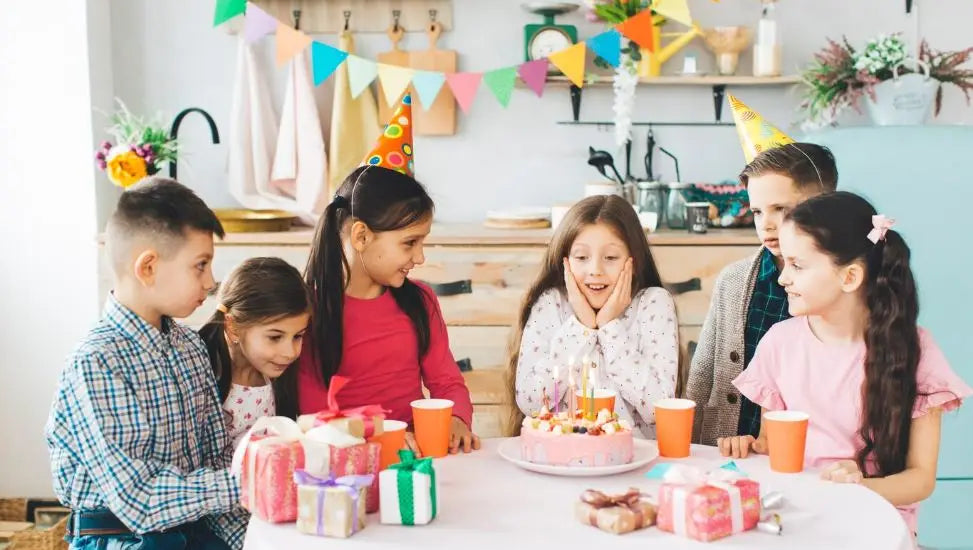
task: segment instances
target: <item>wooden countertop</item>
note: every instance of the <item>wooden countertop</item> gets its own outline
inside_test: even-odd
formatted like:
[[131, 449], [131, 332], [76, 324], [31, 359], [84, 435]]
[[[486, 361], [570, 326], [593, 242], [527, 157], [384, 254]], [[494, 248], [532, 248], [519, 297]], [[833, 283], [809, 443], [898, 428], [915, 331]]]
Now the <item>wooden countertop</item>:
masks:
[[[549, 243], [552, 233], [552, 229], [499, 229], [487, 228], [477, 223], [438, 223], [433, 225], [432, 232], [425, 241], [427, 245], [542, 246]], [[692, 234], [685, 230], [661, 229], [648, 235], [650, 243], [654, 245], [750, 245], [757, 246], [759, 242], [752, 227], [742, 229], [710, 229], [705, 235]], [[302, 227], [286, 232], [262, 233], [235, 233], [227, 234], [226, 238], [217, 242], [217, 246], [309, 246], [315, 231], [311, 228]]]

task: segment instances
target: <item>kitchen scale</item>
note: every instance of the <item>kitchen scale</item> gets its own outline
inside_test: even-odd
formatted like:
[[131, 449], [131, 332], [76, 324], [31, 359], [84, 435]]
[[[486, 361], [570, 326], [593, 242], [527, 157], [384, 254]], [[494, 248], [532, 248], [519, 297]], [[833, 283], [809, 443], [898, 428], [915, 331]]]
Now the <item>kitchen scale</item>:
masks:
[[[521, 5], [525, 10], [544, 16], [544, 22], [527, 24], [524, 28], [525, 46], [525, 61], [532, 61], [544, 58], [555, 52], [565, 49], [575, 44], [578, 38], [577, 28], [572, 25], [555, 24], [554, 17], [572, 12], [579, 8], [579, 4], [564, 2], [530, 2]], [[561, 72], [551, 64], [548, 72], [555, 73]]]

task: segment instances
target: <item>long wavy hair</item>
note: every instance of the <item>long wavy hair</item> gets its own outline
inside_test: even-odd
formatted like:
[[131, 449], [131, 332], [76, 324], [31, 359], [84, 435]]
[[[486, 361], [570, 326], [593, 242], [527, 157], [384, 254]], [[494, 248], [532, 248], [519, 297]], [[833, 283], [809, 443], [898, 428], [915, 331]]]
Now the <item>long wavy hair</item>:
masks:
[[[662, 282], [643, 229], [636, 213], [629, 202], [616, 195], [602, 195], [587, 198], [577, 203], [568, 211], [555, 232], [545, 254], [540, 273], [529, 289], [519, 310], [518, 324], [510, 340], [506, 378], [507, 393], [511, 403], [516, 403], [516, 372], [523, 332], [533, 307], [542, 294], [551, 288], [557, 288], [562, 294], [566, 294], [563, 259], [567, 257], [576, 238], [585, 227], [596, 224], [605, 224], [626, 244], [633, 261], [633, 272], [632, 297], [645, 288], [662, 286]], [[506, 433], [515, 433], [523, 419], [523, 414], [514, 405], [514, 411]]]
[[[342, 236], [354, 220], [361, 221], [372, 231], [377, 233], [402, 229], [432, 217], [434, 203], [422, 185], [410, 176], [385, 168], [366, 165], [355, 170], [345, 179], [319, 221], [304, 276], [312, 294], [313, 308], [313, 356], [319, 367], [320, 380], [327, 386], [341, 364], [343, 345], [343, 300], [350, 273], [349, 263], [344, 253]], [[428, 350], [430, 342], [430, 330], [426, 304], [427, 298], [421, 288], [407, 278], [401, 287], [388, 287], [399, 308], [410, 318], [415, 330], [420, 357]]]
[[866, 237], [872, 229], [872, 216], [876, 214], [875, 208], [864, 198], [848, 192], [837, 192], [812, 198], [794, 208], [787, 217], [800, 231], [813, 239], [820, 250], [829, 255], [838, 266], [846, 266], [858, 261], [863, 265], [866, 273], [862, 296], [868, 311], [868, 321], [864, 336], [866, 348], [862, 422], [859, 432], [864, 444], [855, 457], [862, 472], [866, 472], [866, 461], [872, 456], [877, 464], [876, 476], [888, 476], [904, 470], [909, 446], [913, 407], [918, 394], [916, 376], [920, 355], [920, 344], [917, 323], [919, 308], [917, 290], [910, 264], [910, 250], [900, 234], [888, 229], [884, 238], [874, 243]]
[[[310, 299], [300, 272], [282, 259], [274, 257], [257, 257], [244, 260], [220, 285], [219, 298], [227, 313], [217, 310], [198, 332], [206, 345], [217, 383], [221, 402], [225, 400], [229, 392], [232, 378], [232, 363], [225, 332], [226, 316], [230, 316], [235, 326], [244, 329], [258, 325], [272, 323], [278, 320], [310, 312]], [[295, 361], [278, 378], [271, 380], [276, 406], [276, 415], [297, 418], [297, 366]]]

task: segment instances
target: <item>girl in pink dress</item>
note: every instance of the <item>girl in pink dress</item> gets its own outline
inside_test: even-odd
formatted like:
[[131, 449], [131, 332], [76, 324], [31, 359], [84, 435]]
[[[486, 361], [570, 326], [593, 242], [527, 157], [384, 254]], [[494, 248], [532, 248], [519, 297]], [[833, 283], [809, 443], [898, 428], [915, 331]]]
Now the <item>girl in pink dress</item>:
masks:
[[200, 334], [207, 346], [227, 424], [227, 431], [234, 448], [242, 436], [263, 416], [285, 416], [296, 419], [297, 413], [296, 361], [300, 355], [304, 336], [310, 317], [310, 299], [300, 272], [282, 259], [270, 257], [249, 258], [235, 269], [220, 286], [220, 304], [207, 324], [200, 329]]
[[[750, 366], [733, 381], [741, 393], [766, 410], [800, 410], [810, 415], [804, 464], [811, 468], [821, 468], [822, 478], [835, 482], [864, 484], [896, 506], [915, 535], [918, 503], [928, 497], [935, 488], [942, 412], [956, 408], [973, 391], [953, 372], [931, 334], [917, 326], [918, 306], [916, 285], [909, 265], [910, 251], [900, 234], [891, 229], [894, 221], [878, 214], [865, 199], [845, 191], [809, 199], [790, 212], [779, 236], [784, 265], [779, 281], [787, 292], [791, 318], [774, 326], [761, 341]], [[764, 429], [757, 438], [742, 436], [719, 439], [718, 444], [723, 455], [738, 457], [767, 452]]]

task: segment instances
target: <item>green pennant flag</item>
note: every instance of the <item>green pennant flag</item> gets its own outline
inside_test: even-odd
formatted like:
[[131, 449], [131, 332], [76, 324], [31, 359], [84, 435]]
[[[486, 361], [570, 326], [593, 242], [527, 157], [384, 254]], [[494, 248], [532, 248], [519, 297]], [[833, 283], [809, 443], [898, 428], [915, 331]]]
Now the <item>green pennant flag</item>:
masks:
[[217, 26], [236, 16], [246, 12], [246, 0], [217, 0], [213, 25]]
[[507, 67], [484, 73], [483, 80], [501, 105], [506, 108], [509, 104], [517, 75], [516, 67]]

